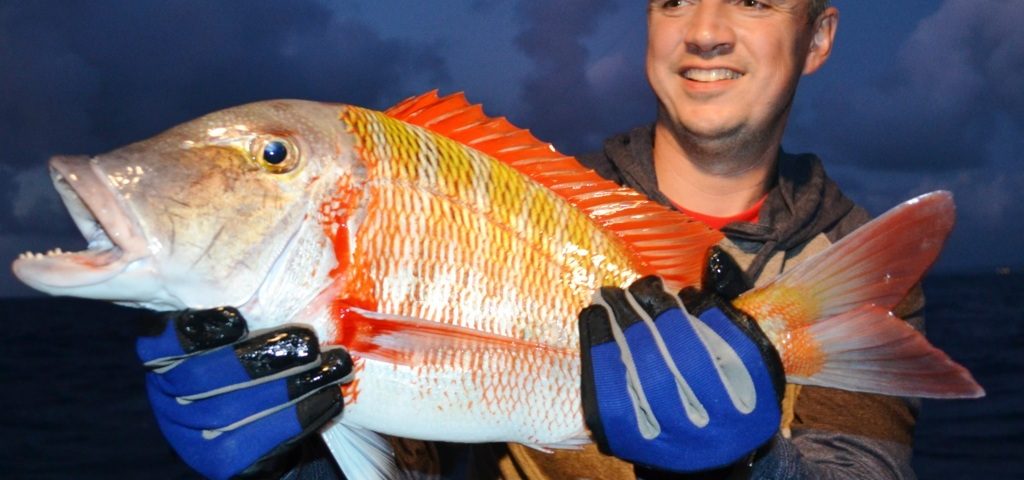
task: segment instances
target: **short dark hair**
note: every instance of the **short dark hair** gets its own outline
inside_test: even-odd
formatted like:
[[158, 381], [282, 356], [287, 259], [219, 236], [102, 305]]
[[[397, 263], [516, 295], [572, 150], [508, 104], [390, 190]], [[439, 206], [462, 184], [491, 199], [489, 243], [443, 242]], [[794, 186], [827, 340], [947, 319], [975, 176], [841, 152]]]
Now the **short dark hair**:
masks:
[[809, 17], [809, 21], [814, 22], [817, 18], [830, 4], [830, 0], [810, 0]]

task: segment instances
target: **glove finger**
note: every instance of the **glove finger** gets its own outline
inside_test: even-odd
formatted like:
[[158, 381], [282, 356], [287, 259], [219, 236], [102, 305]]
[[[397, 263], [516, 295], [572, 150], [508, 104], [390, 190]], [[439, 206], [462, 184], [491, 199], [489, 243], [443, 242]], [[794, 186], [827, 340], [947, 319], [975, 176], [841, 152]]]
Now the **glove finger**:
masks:
[[636, 309], [637, 307], [648, 315], [649, 318], [654, 319], [666, 311], [676, 308], [680, 308], [681, 306], [675, 295], [666, 291], [662, 279], [656, 276], [647, 276], [633, 282], [627, 289], [634, 303], [632, 308]]
[[761, 355], [761, 359], [770, 376], [777, 395], [777, 400], [781, 404], [785, 390], [786, 378], [781, 358], [778, 351], [756, 321], [745, 313], [731, 305], [727, 300], [717, 300], [716, 305], [736, 329], [735, 331], [724, 328], [720, 329], [723, 337], [732, 344], [736, 344], [732, 339], [741, 334], [756, 347]]
[[[714, 418], [722, 418], [720, 410], [725, 407], [719, 402], [708, 402], [707, 399], [726, 398], [714, 362], [715, 356], [698, 346], [705, 345], [686, 312], [676, 297], [665, 290], [661, 279], [652, 276], [643, 278], [633, 283], [626, 292], [624, 301], [639, 318], [640, 323], [623, 329], [626, 343], [638, 366], [636, 370], [644, 395], [636, 394], [637, 398], [649, 402], [640, 408], [644, 411], [649, 410], [655, 418], [672, 426], [675, 422], [688, 421], [693, 425], [683, 428], [704, 427]], [[681, 409], [685, 417], [679, 415]]]
[[[784, 389], [785, 376], [777, 352], [753, 321], [726, 305], [719, 304], [700, 315], [699, 320], [716, 335], [704, 335], [706, 345], [718, 366], [723, 384], [733, 397], [757, 397], [741, 401], [746, 405], [746, 409], [738, 407], [741, 411], [761, 408], [763, 397], [771, 397], [776, 403], [776, 410]], [[719, 342], [724, 343], [731, 350], [724, 355], [716, 352], [714, 345]], [[759, 337], [752, 336], [750, 326], [754, 328]], [[741, 391], [741, 389], [754, 389], [753, 394]]]
[[[711, 327], [699, 319], [669, 312], [658, 320], [659, 331], [668, 347], [669, 352], [681, 374], [687, 379], [695, 395], [702, 399], [729, 399], [729, 402], [708, 402], [707, 408], [711, 417], [717, 419], [729, 418], [741, 413], [749, 413], [753, 408], [754, 393], [747, 366], [736, 349], [749, 346], [749, 340], [732, 336], [724, 340], [717, 329], [722, 326], [720, 322]], [[733, 343], [739, 341], [745, 342], [741, 344]]]
[[278, 478], [280, 472], [286, 471], [288, 466], [281, 461], [287, 458], [287, 453], [295, 448], [297, 444], [310, 435], [318, 431], [328, 422], [342, 413], [344, 402], [340, 388], [329, 387], [330, 392], [321, 392], [311, 396], [297, 404], [295, 408], [297, 418], [302, 429], [300, 433], [271, 450], [250, 466], [238, 474], [236, 478]]
[[[592, 364], [594, 388], [596, 399], [613, 399], [617, 401], [600, 403], [585, 410], [600, 411], [601, 417], [617, 419], [610, 425], [617, 430], [605, 432], [611, 444], [639, 444], [663, 434], [663, 423], [671, 422], [687, 422], [695, 427], [703, 427], [709, 420], [707, 411], [671, 356], [659, 329], [648, 326], [669, 327], [673, 341], [690, 341], [686, 345], [694, 345], [692, 330], [686, 322], [674, 296], [664, 291], [661, 281], [656, 277], [646, 277], [632, 284], [628, 292], [617, 288], [602, 288], [595, 306], [606, 312], [603, 317], [596, 311], [581, 313], [593, 318], [591, 327], [596, 328], [601, 318], [607, 318], [604, 326], [614, 340], [602, 344], [595, 342], [582, 360]], [[706, 353], [695, 358], [706, 371], [710, 369]], [[690, 334], [691, 339], [677, 339], [680, 332]], [[581, 330], [581, 344], [587, 334]], [[613, 451], [622, 450], [615, 445], [611, 445]]]
[[781, 419], [779, 406], [768, 371], [764, 367], [759, 349], [718, 309], [714, 308], [704, 313], [692, 324], [687, 320], [688, 331], [681, 335], [670, 326], [659, 324], [659, 329], [664, 336], [671, 352], [698, 397], [704, 401], [710, 421], [700, 434], [704, 441], [687, 450], [680, 458], [683, 465], [725, 465], [733, 462], [757, 448], [774, 435]]
[[[647, 391], [640, 379], [640, 369], [659, 368], [648, 364], [653, 360], [660, 363], [650, 347], [631, 349], [626, 336], [644, 335], [646, 331], [640, 315], [628, 300], [625, 291], [619, 288], [606, 287], [600, 289], [593, 305], [581, 312], [580, 321], [582, 351], [581, 362], [583, 369], [582, 391], [587, 423], [600, 447], [605, 451], [618, 451], [617, 445], [623, 441], [637, 443], [658, 436], [661, 428], [648, 400]], [[601, 419], [616, 419], [610, 423]]]
[[[612, 450], [618, 456], [643, 463], [652, 461], [652, 452], [674, 452], [674, 462], [684, 467], [709, 462], [714, 465], [722, 465], [755, 448], [771, 433], [772, 418], [751, 427], [730, 402], [709, 354], [690, 321], [682, 310], [671, 308], [653, 320], [656, 329], [648, 328], [647, 323], [637, 324], [623, 332], [628, 348], [631, 353], [642, 394], [630, 392], [632, 402], [647, 400], [636, 409], [636, 419], [624, 424], [640, 430], [622, 428], [618, 435], [610, 435]], [[737, 438], [731, 425], [745, 424], [743, 435]], [[628, 371], [628, 356], [622, 355], [623, 360]], [[681, 452], [677, 445], [689, 445]], [[776, 416], [774, 426], [779, 424]]]
[[328, 385], [335, 385], [341, 383], [350, 383], [353, 377], [353, 362], [349, 353], [344, 348], [337, 347], [324, 350], [321, 356], [322, 360], [319, 368], [308, 370], [289, 378], [287, 382], [288, 398], [293, 400], [306, 395], [314, 390], [318, 390]]
[[157, 386], [169, 395], [194, 400], [211, 396], [288, 376], [317, 366], [320, 352], [315, 333], [306, 327], [290, 326], [259, 335], [237, 343], [229, 348], [223, 348], [187, 358], [155, 377]]
[[[655, 328], [650, 329], [651, 338], [658, 347], [671, 375], [676, 381], [680, 399], [686, 407], [691, 420], [698, 426], [703, 426], [709, 419], [706, 415], [717, 416], [719, 404], [714, 401], [710, 407], [706, 407], [697, 399], [712, 398], [730, 398], [738, 411], [745, 414], [753, 409], [756, 396], [747, 365], [735, 349], [749, 347], [752, 343], [723, 317], [710, 328], [700, 319], [679, 309], [685, 309], [676, 296], [666, 291], [660, 278], [649, 276], [634, 282], [628, 289], [627, 301], [644, 312]], [[664, 380], [660, 371], [645, 369], [644, 374], [656, 380]], [[648, 347], [647, 337], [638, 336], [633, 341]], [[720, 336], [727, 327], [730, 334], [724, 339]], [[668, 388], [657, 383], [654, 388]]]
[[245, 320], [237, 310], [231, 307], [223, 307], [215, 309], [168, 313], [160, 313], [149, 316], [145, 322], [144, 331], [137, 341], [136, 347], [139, 358], [148, 366], [155, 367], [164, 365], [172, 360], [191, 354], [224, 346], [235, 342], [247, 335], [247, 326]]
[[[706, 354], [698, 348], [675, 349], [670, 347], [682, 345], [695, 346], [693, 331], [678, 308], [663, 311], [658, 317], [642, 319], [629, 328], [623, 330], [624, 341], [630, 353], [628, 357], [623, 354], [623, 361], [628, 363], [626, 368], [635, 370], [640, 390], [634, 396], [645, 403], [639, 407], [656, 419], [659, 433], [666, 422], [689, 422], [692, 427], [703, 427], [709, 422], [708, 408], [703, 404], [699, 385], [694, 385], [694, 375], [698, 378], [711, 368]], [[636, 366], [628, 365], [631, 360]]]
[[752, 287], [752, 282], [731, 256], [718, 246], [713, 246], [708, 250], [702, 275], [701, 290], [705, 292], [713, 293], [727, 300], [732, 300]]
[[223, 430], [208, 430], [196, 429], [181, 425], [161, 416], [157, 416], [159, 426], [174, 448], [187, 464], [209, 478], [220, 479], [228, 478], [260, 461], [271, 453], [282, 453], [302, 438], [313, 432], [342, 411], [342, 397], [340, 388], [325, 388], [295, 404], [268, 413], [246, 424]]
[[294, 375], [194, 401], [185, 401], [165, 393], [159, 387], [156, 374], [149, 374], [147, 378], [147, 388], [153, 408], [172, 422], [195, 429], [219, 429], [235, 424], [244, 424], [244, 420], [261, 412], [279, 407], [298, 400], [324, 388], [346, 382], [351, 378], [352, 360], [344, 349], [337, 348], [323, 352], [319, 366]]
[[[578, 316], [578, 326], [581, 349], [581, 394], [585, 422], [600, 450], [607, 454], [611, 454], [602, 418], [604, 414], [601, 410], [599, 399], [608, 397], [599, 396], [596, 386], [596, 373], [607, 374], [608, 355], [614, 358], [616, 348], [611, 331], [609, 312], [603, 305], [592, 305], [583, 309]], [[592, 350], [596, 345], [608, 345], [605, 349], [611, 352], [598, 352], [596, 356]]]

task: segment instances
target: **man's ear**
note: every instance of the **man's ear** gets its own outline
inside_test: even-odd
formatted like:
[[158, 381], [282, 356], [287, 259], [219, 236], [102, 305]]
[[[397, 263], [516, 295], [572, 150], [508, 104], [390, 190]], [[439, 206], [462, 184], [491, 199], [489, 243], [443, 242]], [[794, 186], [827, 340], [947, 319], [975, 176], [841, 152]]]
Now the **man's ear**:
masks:
[[802, 74], [807, 75], [813, 73], [823, 65], [830, 55], [834, 41], [839, 19], [839, 11], [834, 7], [829, 7], [820, 14], [814, 22], [810, 48], [809, 47]]

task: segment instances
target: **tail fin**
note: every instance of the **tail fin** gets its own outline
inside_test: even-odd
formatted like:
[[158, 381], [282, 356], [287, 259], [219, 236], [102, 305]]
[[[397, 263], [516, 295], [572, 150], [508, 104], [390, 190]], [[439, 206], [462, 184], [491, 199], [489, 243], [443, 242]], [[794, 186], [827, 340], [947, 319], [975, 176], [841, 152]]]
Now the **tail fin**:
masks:
[[760, 320], [771, 338], [773, 329], [764, 323], [772, 322], [787, 335], [786, 345], [779, 345], [789, 382], [893, 395], [939, 398], [979, 397], [985, 393], [965, 369], [929, 343], [923, 336], [890, 312], [936, 259], [954, 223], [955, 210], [950, 192], [939, 191], [923, 195], [899, 205], [766, 285], [740, 296], [735, 302], [737, 306]]
[[789, 382], [892, 395], [934, 398], [976, 398], [984, 395], [984, 391], [975, 381], [969, 372], [927, 341], [918, 331], [888, 311], [877, 307], [864, 306], [855, 310], [832, 317], [807, 328], [810, 337], [819, 340], [825, 361], [820, 370], [809, 377], [787, 376]]

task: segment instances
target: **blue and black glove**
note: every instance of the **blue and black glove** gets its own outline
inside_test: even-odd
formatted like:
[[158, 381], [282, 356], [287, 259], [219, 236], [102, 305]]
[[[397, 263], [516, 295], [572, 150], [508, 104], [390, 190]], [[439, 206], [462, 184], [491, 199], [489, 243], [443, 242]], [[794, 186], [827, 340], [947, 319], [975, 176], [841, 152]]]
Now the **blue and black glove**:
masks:
[[701, 292], [691, 288], [677, 296], [665, 291], [659, 277], [644, 277], [625, 289], [603, 287], [595, 297], [595, 302], [580, 313], [580, 327], [583, 405], [586, 423], [601, 451], [644, 467], [677, 472], [694, 472], [729, 466], [748, 457], [773, 436], [779, 427], [781, 397], [784, 392], [784, 374], [778, 354], [754, 321], [727, 301], [745, 288], [742, 275], [726, 255], [723, 269], [723, 252], [711, 253]]
[[304, 327], [290, 326], [249, 337], [245, 321], [235, 309], [222, 308], [160, 315], [153, 319], [150, 335], [140, 337], [137, 343], [138, 354], [149, 370], [146, 380], [148, 395], [160, 429], [174, 449], [188, 465], [209, 478], [220, 479], [232, 477], [267, 477], [285, 472], [295, 460], [291, 455], [296, 444], [342, 411], [343, 402], [339, 384], [350, 381], [353, 361], [344, 349], [336, 348], [321, 352], [314, 332]]

